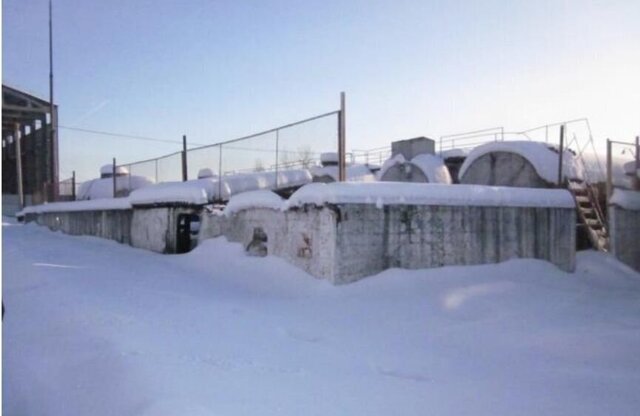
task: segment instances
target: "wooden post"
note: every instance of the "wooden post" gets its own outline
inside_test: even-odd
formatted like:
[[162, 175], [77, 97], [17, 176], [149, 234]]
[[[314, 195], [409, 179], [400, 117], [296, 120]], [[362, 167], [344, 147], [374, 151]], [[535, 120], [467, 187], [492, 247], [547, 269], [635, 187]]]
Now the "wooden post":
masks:
[[76, 199], [76, 174], [75, 170], [73, 171], [72, 172], [72, 185], [71, 183], [72, 200], [75, 201]]
[[339, 181], [345, 181], [346, 179], [346, 134], [346, 116], [345, 112], [346, 108], [346, 104], [345, 93], [341, 91], [340, 97], [340, 101], [339, 124], [338, 138], [339, 176]]
[[279, 154], [279, 130], [276, 130], [276, 134], [275, 153], [275, 188], [278, 189], [278, 174], [279, 170], [278, 165], [279, 157], [278, 152]]
[[607, 139], [607, 160], [606, 165], [607, 163], [606, 170], [606, 188], [607, 208], [612, 194], [612, 143], [610, 139]]
[[116, 198], [117, 187], [116, 184], [116, 159], [114, 156], [112, 164], [112, 172], [113, 192], [113, 198]]
[[17, 182], [17, 188], [19, 203], [20, 211], [24, 208], [23, 178], [22, 173], [21, 146], [20, 127], [20, 123], [14, 123], [14, 137], [16, 156]]
[[183, 141], [182, 162], [182, 178], [183, 182], [187, 181], [188, 180], [187, 159], [187, 141], [186, 135], [183, 135]]
[[564, 144], [564, 140], [565, 126], [564, 124], [560, 126], [560, 138], [559, 153], [558, 176], [558, 187], [562, 186], [563, 176], [563, 160]]

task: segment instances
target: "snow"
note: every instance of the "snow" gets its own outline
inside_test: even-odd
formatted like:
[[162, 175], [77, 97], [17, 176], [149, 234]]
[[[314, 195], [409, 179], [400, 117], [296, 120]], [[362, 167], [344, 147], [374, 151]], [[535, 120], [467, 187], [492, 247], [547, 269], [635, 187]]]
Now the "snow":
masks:
[[334, 183], [326, 184], [318, 183], [306, 185], [295, 192], [285, 204], [289, 207], [296, 207], [308, 204], [321, 206], [327, 203], [333, 204], [348, 203], [376, 203], [376, 205], [440, 205], [451, 206], [468, 205], [473, 206], [550, 207], [571, 208], [575, 207], [574, 199], [567, 190], [559, 189], [537, 189], [531, 188], [497, 187], [478, 185], [451, 185], [427, 183], [376, 182], [372, 183]]
[[208, 168], [203, 168], [198, 171], [197, 178], [199, 179], [216, 177], [216, 176], [212, 169]]
[[[100, 174], [103, 175], [113, 175], [113, 165], [111, 164], [105, 164], [107, 165], [103, 165], [100, 169]], [[129, 173], [128, 169], [126, 167], [122, 166], [116, 166], [116, 175], [128, 175]]]
[[566, 274], [544, 261], [517, 260], [495, 265], [406, 271], [393, 269], [351, 285], [336, 287], [308, 275], [276, 257], [245, 257], [243, 246], [220, 239], [209, 240], [187, 255], [165, 256], [90, 237], [70, 237], [37, 226], [4, 224], [3, 298], [6, 309], [3, 324], [3, 413], [35, 415], [384, 415], [580, 415], [636, 415], [640, 402], [640, 276], [604, 253], [578, 253], [576, 274]]
[[440, 155], [442, 159], [455, 158], [460, 158], [467, 157], [471, 151], [471, 148], [454, 148], [456, 149], [451, 149], [440, 152]]
[[[113, 198], [113, 177], [110, 178], [96, 179], [85, 182], [81, 185], [78, 191], [77, 198], [79, 200], [88, 200], [108, 198]], [[132, 191], [146, 187], [154, 183], [145, 177], [137, 176], [116, 176], [116, 191], [117, 195], [128, 194]]]
[[229, 216], [239, 211], [251, 208], [267, 208], [276, 210], [280, 210], [283, 205], [283, 199], [279, 196], [271, 191], [263, 190], [251, 191], [238, 194], [239, 195], [232, 196], [224, 210], [225, 215]]
[[[553, 183], [557, 183], [558, 171], [558, 151], [552, 146], [546, 143], [527, 141], [502, 141], [487, 143], [474, 148], [467, 157], [460, 168], [459, 177], [462, 177], [466, 171], [475, 160], [486, 154], [494, 152], [505, 152], [518, 154], [527, 160], [532, 164], [539, 176], [548, 182]], [[583, 179], [583, 174], [582, 165], [570, 150], [563, 151], [563, 177], [573, 179]]]
[[[157, 184], [153, 186], [137, 190], [130, 195], [132, 205], [141, 205], [171, 203], [179, 203], [200, 205], [217, 200], [227, 200], [234, 195], [249, 191], [265, 189], [276, 189], [276, 172], [257, 172], [240, 174], [226, 175], [221, 178], [217, 177], [199, 179], [182, 182], [168, 182]], [[279, 189], [304, 185], [311, 182], [311, 174], [305, 169], [281, 171], [277, 173], [277, 188]]]
[[640, 210], [640, 191], [622, 190], [624, 189], [615, 188], [611, 197], [609, 204], [618, 206], [624, 209], [631, 210]]
[[452, 184], [452, 180], [448, 169], [441, 158], [437, 156], [429, 154], [420, 154], [411, 159], [412, 164], [420, 168], [427, 178], [430, 183]]
[[[444, 163], [443, 159], [437, 156], [425, 153], [417, 155], [410, 160], [410, 163], [419, 168], [425, 175], [429, 182], [434, 183], [438, 183], [451, 184], [452, 182], [448, 169]], [[386, 160], [381, 168], [377, 173], [377, 178], [381, 179], [389, 169], [396, 165], [402, 165], [408, 162], [402, 154], [399, 153]]]
[[81, 201], [59, 202], [49, 203], [25, 207], [22, 211], [16, 213], [16, 216], [22, 216], [26, 214], [31, 214], [57, 212], [71, 212], [84, 211], [107, 210], [118, 210], [131, 209], [131, 204], [128, 197], [122, 198], [115, 198], [96, 199]]
[[324, 152], [326, 153], [321, 153], [320, 158], [321, 163], [323, 164], [328, 163], [332, 163], [336, 164], [339, 163], [339, 158], [338, 153], [334, 152]]
[[[368, 165], [362, 164], [350, 164], [346, 166], [346, 180], [352, 182], [371, 182], [376, 180], [375, 176]], [[339, 181], [339, 175], [338, 166], [326, 166], [322, 167], [315, 167], [309, 168], [313, 177], [329, 176], [335, 181]]]
[[167, 203], [180, 203], [192, 205], [204, 205], [210, 201], [208, 190], [212, 192], [215, 185], [211, 179], [199, 179], [185, 182], [165, 182], [131, 192], [130, 199], [132, 205], [147, 205]]

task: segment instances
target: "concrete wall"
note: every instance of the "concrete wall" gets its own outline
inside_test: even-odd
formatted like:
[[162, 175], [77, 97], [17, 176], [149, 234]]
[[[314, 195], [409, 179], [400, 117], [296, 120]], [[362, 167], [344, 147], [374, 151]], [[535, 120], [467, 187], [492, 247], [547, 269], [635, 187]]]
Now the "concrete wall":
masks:
[[106, 210], [102, 211], [91, 211], [69, 212], [45, 213], [36, 215], [35, 220], [38, 224], [46, 226], [54, 231], [61, 231], [67, 234], [74, 235], [88, 235], [117, 241], [126, 244], [130, 244], [131, 240], [131, 223], [133, 214], [131, 210]]
[[[2, 194], [2, 215], [7, 216], [15, 216], [15, 214], [21, 210], [19, 202], [19, 196], [14, 194]], [[33, 205], [33, 200], [32, 195], [26, 194], [25, 193], [24, 198], [25, 206]]]
[[386, 206], [381, 209], [371, 204], [343, 204], [323, 207], [308, 206], [283, 212], [262, 208], [248, 209], [237, 213], [228, 219], [217, 217], [222, 232], [230, 241], [242, 243], [246, 249], [250, 246], [258, 228], [267, 235], [267, 253], [279, 256], [316, 277], [327, 279], [335, 284], [349, 283], [392, 267], [413, 269], [445, 266], [495, 263], [514, 258], [535, 258], [549, 261], [565, 271], [573, 271], [575, 267], [575, 210], [568, 208], [483, 207], [453, 206], [420, 206], [400, 205]]
[[198, 209], [183, 207], [156, 207], [154, 208], [137, 208], [133, 209], [133, 216], [131, 224], [131, 245], [135, 247], [149, 250], [160, 253], [169, 254], [177, 253], [177, 219], [179, 214], [187, 214], [198, 213]]
[[370, 205], [343, 205], [339, 207], [341, 220], [337, 225], [336, 264], [337, 273], [334, 277], [334, 283], [346, 283], [391, 267], [412, 269], [437, 267], [449, 265], [465, 265], [495, 263], [514, 258], [535, 258], [549, 261], [565, 271], [573, 271], [575, 266], [575, 214], [574, 209], [547, 208], [495, 207], [441, 206], [409, 206], [405, 205], [385, 206], [382, 210]]
[[521, 156], [515, 153], [505, 152], [491, 152], [480, 157], [474, 161], [459, 179], [459, 182], [463, 184], [472, 184], [498, 186], [524, 187], [537, 188], [549, 188], [553, 186], [540, 177], [531, 163]]
[[617, 259], [640, 272], [640, 211], [624, 209], [612, 204], [609, 208], [609, 223], [610, 243], [611, 251]]

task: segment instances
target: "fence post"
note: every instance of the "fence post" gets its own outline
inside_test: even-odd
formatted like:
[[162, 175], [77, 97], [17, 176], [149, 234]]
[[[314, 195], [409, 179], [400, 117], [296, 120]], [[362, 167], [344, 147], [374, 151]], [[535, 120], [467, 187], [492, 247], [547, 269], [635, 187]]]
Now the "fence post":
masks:
[[638, 172], [640, 172], [640, 136], [636, 136], [636, 170], [634, 173], [635, 178], [633, 178], [636, 184], [636, 191], [640, 189], [640, 178], [638, 178]]
[[276, 130], [276, 145], [275, 150], [276, 148], [275, 161], [275, 189], [278, 189], [278, 171], [279, 173], [278, 165], [279, 159], [278, 155], [279, 151], [279, 130]]
[[21, 211], [24, 207], [24, 201], [23, 182], [22, 167], [21, 152], [21, 148], [20, 125], [16, 122], [14, 125], [14, 137], [16, 156], [17, 182], [17, 190], [19, 201], [19, 205]]
[[343, 182], [346, 178], [346, 151], [345, 147], [346, 139], [346, 118], [345, 111], [346, 107], [345, 98], [345, 93], [341, 91], [340, 98], [339, 127], [338, 137], [339, 169], [339, 181]]
[[159, 183], [158, 178], [158, 159], [155, 159], [155, 183]]
[[114, 156], [112, 163], [112, 173], [113, 193], [113, 198], [116, 198], [116, 193], [117, 189], [116, 182], [116, 159]]
[[610, 139], [607, 139], [607, 169], [606, 174], [607, 174], [606, 191], [607, 209], [609, 204], [612, 193], [612, 143]]
[[219, 144], [219, 151], [218, 172], [218, 198], [221, 203], [222, 200], [222, 174], [223, 176], [222, 169], [222, 154], [223, 146]]
[[76, 170], [72, 171], [72, 185], [71, 183], [72, 191], [72, 200], [75, 201], [76, 199], [76, 173], [75, 171]]
[[186, 135], [183, 135], [183, 141], [182, 162], [182, 178], [183, 182], [187, 181], [188, 180], [187, 161], [187, 142]]
[[558, 186], [562, 186], [563, 172], [563, 160], [564, 144], [564, 140], [565, 126], [564, 124], [560, 126], [560, 140], [559, 153], [558, 176]]

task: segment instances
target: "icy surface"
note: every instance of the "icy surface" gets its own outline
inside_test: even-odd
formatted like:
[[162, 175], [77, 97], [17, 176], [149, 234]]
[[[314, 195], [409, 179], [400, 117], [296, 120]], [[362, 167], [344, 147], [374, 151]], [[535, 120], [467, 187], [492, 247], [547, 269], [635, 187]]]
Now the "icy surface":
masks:
[[81, 201], [59, 202], [30, 206], [25, 208], [16, 214], [18, 216], [34, 213], [63, 212], [90, 211], [101, 210], [117, 210], [130, 209], [131, 205], [128, 197], [122, 198], [109, 198]]
[[613, 192], [612, 196], [610, 200], [610, 204], [616, 205], [622, 208], [629, 210], [640, 210], [640, 191], [623, 190], [623, 189], [616, 188]]
[[640, 276], [603, 253], [579, 253], [576, 274], [566, 274], [544, 261], [520, 260], [493, 265], [408, 271], [393, 269], [352, 285], [336, 287], [307, 275], [276, 257], [246, 257], [242, 246], [210, 239], [187, 255], [165, 256], [90, 237], [72, 237], [31, 225], [8, 225], [4, 227], [3, 298], [6, 309], [3, 324], [3, 414], [12, 415], [400, 415], [404, 416], [445, 415], [561, 415], [566, 416], [637, 415], [640, 402]]
[[379, 182], [373, 183], [337, 183], [323, 184], [319, 183], [306, 185], [295, 192], [286, 203], [290, 208], [307, 204], [314, 204], [320, 206], [326, 203], [336, 204], [343, 203], [376, 203], [376, 205], [410, 204], [423, 205], [445, 205], [494, 206], [554, 207], [573, 208], [575, 203], [570, 193], [562, 189], [543, 189], [504, 187], [496, 187], [477, 185], [451, 185], [424, 183]]
[[[548, 182], [552, 183], [556, 183], [558, 178], [558, 162], [559, 154], [557, 150], [552, 150], [551, 146], [545, 143], [528, 141], [504, 141], [500, 142], [492, 142], [484, 144], [474, 148], [467, 157], [460, 168], [459, 177], [462, 177], [471, 164], [477, 159], [488, 153], [495, 152], [506, 152], [518, 154], [526, 159], [532, 164], [539, 176]], [[563, 153], [563, 177], [571, 179], [575, 178], [578, 179], [583, 179], [583, 170], [582, 165], [572, 152], [565, 150]]]
[[268, 208], [276, 210], [280, 210], [283, 205], [283, 199], [279, 196], [271, 191], [263, 190], [258, 191], [252, 191], [241, 193], [232, 197], [231, 198], [224, 210], [224, 215], [231, 215], [239, 211], [251, 208]]
[[[109, 198], [113, 198], [113, 178], [96, 179], [92, 180], [83, 183], [78, 190], [77, 199], [80, 200], [88, 200]], [[144, 177], [138, 176], [118, 176], [116, 179], [116, 193], [119, 195], [123, 193], [128, 194], [132, 191], [153, 185], [152, 181]]]

